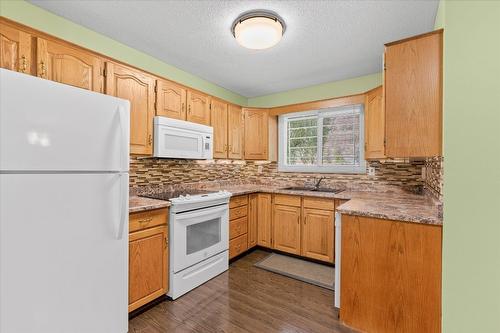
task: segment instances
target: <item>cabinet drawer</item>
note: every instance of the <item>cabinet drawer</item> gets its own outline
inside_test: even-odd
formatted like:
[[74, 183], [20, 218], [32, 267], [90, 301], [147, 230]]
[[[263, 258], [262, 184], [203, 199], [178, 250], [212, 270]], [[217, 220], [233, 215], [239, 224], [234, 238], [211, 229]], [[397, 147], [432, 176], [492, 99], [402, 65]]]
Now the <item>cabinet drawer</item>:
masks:
[[245, 206], [235, 207], [237, 208], [231, 208], [229, 214], [229, 219], [232, 220], [247, 216], [247, 212], [248, 208], [245, 204]]
[[301, 197], [299, 196], [289, 195], [279, 194], [275, 194], [274, 199], [274, 203], [277, 204], [289, 206], [293, 206], [300, 207], [301, 205]]
[[303, 204], [304, 208], [313, 208], [325, 210], [334, 210], [334, 199], [321, 198], [313, 197], [304, 197], [303, 200]]
[[143, 212], [133, 213], [129, 215], [129, 232], [133, 232], [157, 226], [163, 225], [167, 225], [168, 221], [168, 207], [163, 209], [159, 209], [148, 211]]
[[230, 240], [229, 245], [229, 257], [230, 259], [246, 251], [247, 249], [247, 234], [244, 234], [234, 239]]
[[229, 207], [232, 208], [238, 207], [240, 206], [247, 205], [248, 203], [248, 195], [243, 195], [239, 196], [233, 197], [230, 199]]
[[246, 234], [248, 229], [248, 220], [246, 216], [229, 222], [229, 238], [232, 239], [237, 237], [243, 234]]

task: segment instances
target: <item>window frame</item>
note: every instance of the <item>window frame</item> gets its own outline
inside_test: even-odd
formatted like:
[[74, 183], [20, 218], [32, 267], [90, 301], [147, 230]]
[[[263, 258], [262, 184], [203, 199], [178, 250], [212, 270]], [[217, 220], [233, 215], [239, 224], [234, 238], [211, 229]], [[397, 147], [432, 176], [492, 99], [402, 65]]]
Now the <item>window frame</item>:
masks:
[[[298, 172], [321, 173], [361, 174], [367, 174], [364, 146], [365, 125], [364, 118], [364, 104], [354, 104], [336, 107], [283, 114], [278, 116], [278, 171], [283, 172]], [[346, 109], [359, 108], [360, 112], [359, 140], [360, 162], [360, 166], [343, 166], [321, 165], [306, 166], [302, 165], [290, 165], [286, 164], [286, 148], [288, 143], [287, 130], [287, 121], [296, 118], [309, 117], [314, 116], [318, 117], [317, 145], [318, 145], [317, 159], [318, 163], [322, 163], [323, 119], [328, 114], [348, 110]]]

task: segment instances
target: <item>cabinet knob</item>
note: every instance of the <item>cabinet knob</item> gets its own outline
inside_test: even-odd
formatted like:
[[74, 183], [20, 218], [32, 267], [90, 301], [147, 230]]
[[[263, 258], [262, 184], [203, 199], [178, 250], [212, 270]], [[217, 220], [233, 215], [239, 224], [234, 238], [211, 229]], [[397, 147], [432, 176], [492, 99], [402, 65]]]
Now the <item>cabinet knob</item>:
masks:
[[43, 77], [42, 78], [46, 76], [46, 66], [44, 62], [42, 60], [40, 63], [40, 72], [39, 77]]
[[26, 55], [25, 57], [24, 54], [21, 58], [20, 72], [25, 73], [27, 69], [28, 66], [27, 61]]
[[153, 135], [149, 134], [148, 139], [148, 143], [151, 147], [152, 143], [152, 136]]

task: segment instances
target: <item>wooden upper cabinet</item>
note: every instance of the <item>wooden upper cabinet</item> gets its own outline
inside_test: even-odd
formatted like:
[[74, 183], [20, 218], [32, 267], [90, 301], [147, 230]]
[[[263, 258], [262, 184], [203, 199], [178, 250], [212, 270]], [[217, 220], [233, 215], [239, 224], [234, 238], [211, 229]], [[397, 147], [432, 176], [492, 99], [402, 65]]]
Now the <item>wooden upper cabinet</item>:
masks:
[[301, 227], [300, 223], [301, 217], [301, 208], [297, 207], [280, 205], [273, 205], [273, 248], [277, 250], [294, 254], [299, 255], [301, 254]]
[[106, 62], [106, 94], [126, 99], [130, 101], [130, 150], [131, 154], [147, 155], [152, 155], [152, 131], [154, 111], [154, 101], [155, 95], [154, 90], [155, 82], [155, 78], [143, 72], [116, 63]]
[[210, 125], [210, 96], [191, 90], [187, 90], [187, 108], [188, 106], [187, 115], [187, 121], [193, 122], [206, 125]]
[[167, 80], [157, 80], [156, 87], [156, 116], [162, 116], [182, 120], [186, 120], [186, 96], [187, 92], [186, 88], [175, 83]]
[[244, 124], [245, 150], [244, 155], [247, 160], [268, 160], [268, 138], [269, 118], [267, 109], [252, 109], [248, 108], [244, 110]]
[[269, 248], [273, 247], [272, 246], [272, 198], [271, 194], [263, 193], [259, 193], [257, 196], [257, 245]]
[[103, 80], [102, 76], [103, 70], [103, 62], [99, 57], [82, 49], [40, 38], [37, 38], [37, 57], [36, 72], [37, 76], [54, 81], [97, 92], [103, 92]]
[[257, 245], [257, 235], [258, 225], [257, 227], [258, 219], [258, 194], [250, 194], [248, 201], [248, 249]]
[[386, 156], [391, 157], [419, 157], [442, 156], [442, 30], [397, 42], [387, 44], [385, 50], [384, 90], [386, 127]]
[[334, 259], [334, 211], [316, 209], [304, 208], [302, 216], [303, 225], [302, 226], [302, 240], [301, 255], [307, 257], [328, 262], [333, 263]]
[[243, 154], [244, 146], [243, 142], [244, 138], [244, 119], [242, 109], [240, 106], [230, 104], [228, 111], [228, 158], [233, 159], [243, 159]]
[[8, 25], [3, 22], [0, 22], [0, 67], [3, 68], [28, 74], [32, 74], [32, 39], [31, 35]]
[[216, 99], [212, 99], [211, 104], [211, 124], [213, 128], [214, 133], [213, 134], [214, 143], [213, 144], [213, 158], [228, 158], [228, 104]]
[[365, 100], [365, 158], [370, 159], [385, 158], [385, 147], [384, 143], [385, 137], [385, 113], [383, 105], [383, 88], [380, 86], [366, 93]]

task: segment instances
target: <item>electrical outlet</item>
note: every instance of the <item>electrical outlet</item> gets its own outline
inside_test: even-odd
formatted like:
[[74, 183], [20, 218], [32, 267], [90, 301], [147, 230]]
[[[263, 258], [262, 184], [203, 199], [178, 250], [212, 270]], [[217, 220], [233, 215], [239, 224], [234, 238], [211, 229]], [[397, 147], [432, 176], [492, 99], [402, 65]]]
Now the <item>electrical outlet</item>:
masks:
[[373, 167], [368, 167], [368, 175], [371, 176], [375, 176], [375, 168]]
[[259, 173], [259, 174], [263, 172], [263, 166], [259, 165], [257, 169], [257, 173]]

